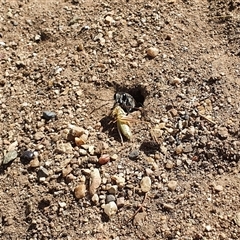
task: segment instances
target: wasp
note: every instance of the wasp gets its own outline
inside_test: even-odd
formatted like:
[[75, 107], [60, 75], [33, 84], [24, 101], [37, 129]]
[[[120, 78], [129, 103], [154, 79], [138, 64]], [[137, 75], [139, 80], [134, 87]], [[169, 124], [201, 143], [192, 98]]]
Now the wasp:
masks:
[[115, 105], [117, 104], [125, 111], [126, 111], [127, 114], [133, 111], [136, 106], [136, 102], [134, 98], [130, 94], [123, 92], [119, 92], [114, 94]]
[[122, 134], [129, 140], [131, 139], [132, 135], [130, 127], [130, 121], [134, 120], [127, 116], [127, 114], [119, 105], [115, 107], [114, 108], [112, 112], [112, 116], [115, 120], [117, 123], [117, 128], [121, 141], [122, 145], [123, 143], [123, 139]]

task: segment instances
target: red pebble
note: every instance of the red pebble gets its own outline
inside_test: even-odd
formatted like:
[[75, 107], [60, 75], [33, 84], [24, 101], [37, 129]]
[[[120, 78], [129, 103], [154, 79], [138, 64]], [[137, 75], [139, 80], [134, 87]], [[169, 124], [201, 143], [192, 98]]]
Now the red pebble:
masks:
[[108, 163], [110, 160], [110, 156], [108, 154], [104, 154], [99, 158], [98, 162], [100, 162], [98, 163], [102, 165]]

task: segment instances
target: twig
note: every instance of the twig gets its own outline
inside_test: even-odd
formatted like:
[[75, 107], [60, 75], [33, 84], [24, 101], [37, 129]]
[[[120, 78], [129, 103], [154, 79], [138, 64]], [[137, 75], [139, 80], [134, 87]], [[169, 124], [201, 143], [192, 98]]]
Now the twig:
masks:
[[144, 205], [143, 207], [145, 200], [146, 202], [147, 197], [147, 193], [146, 192], [143, 200], [141, 204], [130, 219], [126, 222], [128, 222], [132, 221], [139, 211], [143, 209]]

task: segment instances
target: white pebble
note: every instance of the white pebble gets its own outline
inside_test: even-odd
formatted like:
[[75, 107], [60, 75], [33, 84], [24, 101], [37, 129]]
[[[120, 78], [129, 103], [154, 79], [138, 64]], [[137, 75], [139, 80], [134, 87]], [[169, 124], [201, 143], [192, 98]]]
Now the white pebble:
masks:
[[151, 181], [150, 177], [146, 176], [144, 177], [143, 177], [140, 183], [141, 188], [142, 192], [149, 192], [151, 188]]
[[109, 218], [116, 214], [118, 210], [118, 208], [115, 202], [111, 201], [113, 202], [109, 202], [107, 205], [106, 203], [104, 207], [104, 211], [108, 216]]

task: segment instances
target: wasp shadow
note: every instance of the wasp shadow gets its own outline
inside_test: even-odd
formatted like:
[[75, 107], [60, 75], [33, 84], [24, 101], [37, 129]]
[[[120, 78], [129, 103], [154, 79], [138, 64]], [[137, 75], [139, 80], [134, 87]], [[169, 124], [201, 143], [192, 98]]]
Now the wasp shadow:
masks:
[[104, 117], [103, 117], [100, 121], [102, 128], [102, 132], [107, 132], [109, 136], [114, 138], [115, 140], [120, 141], [120, 140], [117, 129], [117, 125], [116, 120], [115, 122], [111, 116], [106, 116]]

